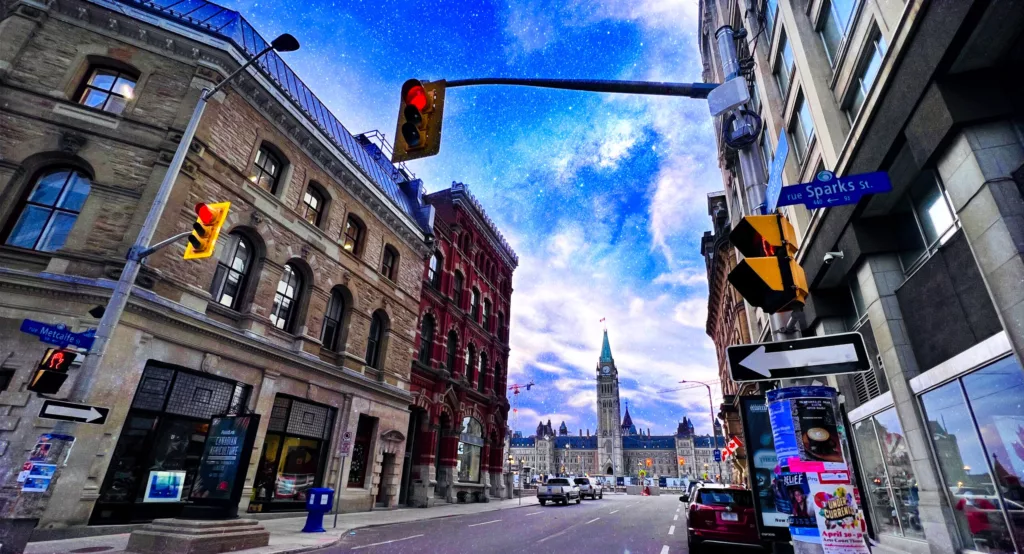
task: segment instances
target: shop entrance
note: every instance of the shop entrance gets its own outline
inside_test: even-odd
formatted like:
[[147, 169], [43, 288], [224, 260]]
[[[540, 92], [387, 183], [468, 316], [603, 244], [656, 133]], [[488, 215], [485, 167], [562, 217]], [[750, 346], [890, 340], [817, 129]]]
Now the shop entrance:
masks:
[[322, 486], [327, 457], [327, 446], [333, 426], [334, 409], [283, 395], [278, 394], [275, 399], [248, 509], [249, 512], [294, 511], [304, 510], [308, 489]]
[[246, 409], [251, 391], [249, 385], [195, 372], [181, 367], [149, 360], [146, 365], [130, 409], [111, 457], [111, 461], [90, 519], [90, 525], [122, 524], [177, 517], [184, 506], [198, 467], [211, 417], [218, 415], [238, 415]]

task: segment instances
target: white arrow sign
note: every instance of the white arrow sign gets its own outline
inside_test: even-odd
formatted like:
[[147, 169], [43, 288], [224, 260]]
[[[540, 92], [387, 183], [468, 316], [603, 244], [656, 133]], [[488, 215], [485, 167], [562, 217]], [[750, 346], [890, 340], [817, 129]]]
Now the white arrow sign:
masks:
[[825, 346], [767, 353], [764, 345], [759, 347], [748, 355], [741, 361], [740, 365], [767, 378], [771, 376], [771, 370], [797, 368], [834, 364], [857, 362], [858, 358], [857, 351], [853, 344], [842, 344], [838, 345]]
[[44, 411], [45, 415], [63, 416], [71, 418], [80, 419], [88, 423], [101, 419], [103, 414], [90, 405], [87, 410], [83, 408], [77, 408], [55, 405], [47, 405]]

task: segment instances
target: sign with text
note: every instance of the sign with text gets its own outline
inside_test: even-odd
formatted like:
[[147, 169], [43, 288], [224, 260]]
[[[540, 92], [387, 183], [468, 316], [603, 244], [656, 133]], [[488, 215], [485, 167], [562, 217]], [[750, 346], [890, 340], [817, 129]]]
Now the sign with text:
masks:
[[28, 319], [21, 322], [20, 331], [38, 336], [40, 341], [63, 347], [74, 346], [79, 348], [90, 349], [95, 341], [95, 330], [77, 333], [71, 331], [63, 324], [52, 325]]
[[[785, 130], [781, 130], [777, 145], [776, 152], [770, 164], [767, 183], [766, 196], [766, 214], [770, 214], [774, 212], [779, 205], [780, 194], [782, 190], [782, 183], [783, 173], [788, 155], [789, 151], [787, 136]], [[766, 136], [763, 140], [767, 140]]]
[[875, 194], [888, 192], [892, 190], [892, 184], [886, 172], [876, 172], [853, 175], [839, 178], [829, 171], [820, 171], [813, 182], [789, 186], [781, 189], [778, 202], [778, 207], [799, 204], [804, 204], [807, 208], [811, 209], [857, 203], [865, 194]]
[[790, 507], [787, 500], [785, 489], [782, 485], [768, 412], [767, 402], [765, 396], [740, 396], [740, 410], [747, 453], [748, 475], [752, 476], [750, 484], [755, 500], [758, 528], [761, 539], [782, 542], [789, 542], [790, 538], [788, 527]]
[[726, 348], [731, 377], [738, 382], [804, 378], [870, 370], [871, 366], [861, 333], [854, 332], [767, 343], [735, 345]]
[[781, 465], [792, 470], [791, 465], [800, 462], [821, 462], [815, 469], [846, 470], [839, 428], [842, 424], [838, 414], [837, 391], [829, 387], [806, 386], [777, 389], [767, 392], [769, 412], [777, 456]]
[[220, 505], [237, 504], [240, 499], [260, 417], [257, 413], [238, 416], [220, 416], [212, 418], [193, 485], [189, 494], [189, 499], [203, 504]]

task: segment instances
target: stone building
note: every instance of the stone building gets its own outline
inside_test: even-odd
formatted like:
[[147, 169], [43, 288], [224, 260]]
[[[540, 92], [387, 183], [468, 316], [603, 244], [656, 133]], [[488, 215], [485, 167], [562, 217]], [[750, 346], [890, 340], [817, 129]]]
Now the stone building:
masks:
[[[1023, 496], [1024, 468], [1016, 422], [1024, 420], [1024, 369], [1024, 125], [1020, 91], [1024, 58], [1024, 6], [1016, 2], [841, 1], [707, 0], [700, 1], [698, 38], [707, 83], [724, 79], [714, 33], [725, 23], [748, 32], [737, 44], [752, 94], [748, 107], [765, 121], [759, 144], [765, 170], [784, 135], [790, 147], [783, 174], [783, 185], [811, 182], [821, 169], [843, 176], [885, 170], [894, 186], [889, 193], [863, 197], [855, 204], [819, 208], [785, 207], [800, 237], [798, 257], [810, 284], [810, 297], [798, 327], [804, 336], [856, 331], [864, 335], [872, 370], [827, 379], [840, 392], [865, 489], [861, 492], [879, 552], [938, 553], [1024, 550], [1024, 530], [1016, 504]], [[719, 146], [730, 224], [756, 209], [743, 188], [764, 185], [764, 175], [741, 179], [735, 152]], [[768, 316], [747, 307], [750, 338], [757, 343], [773, 338]], [[995, 508], [979, 526], [973, 507], [978, 497]]]
[[[239, 469], [245, 480], [241, 511], [303, 510], [306, 490], [319, 485], [335, 487], [342, 512], [397, 505], [411, 403], [410, 380], [424, 263], [430, 254], [430, 206], [421, 202], [419, 185], [387, 161], [372, 141], [351, 135], [278, 55], [272, 53], [211, 99], [157, 230], [156, 241], [191, 228], [197, 202], [230, 201], [232, 206], [213, 259], [183, 261], [183, 243], [149, 256], [85, 401], [111, 410], [106, 424], [61, 426], [76, 438], [72, 452], [43, 495], [25, 495], [15, 478], [42, 435], [54, 431], [57, 421], [37, 417], [42, 400], [24, 387], [47, 346], [18, 329], [24, 318], [84, 331], [97, 325], [89, 309], [105, 304], [200, 94], [267, 44], [241, 15], [209, 3], [189, 15], [131, 0], [5, 1], [0, 2], [0, 497], [1, 516], [36, 517], [40, 528], [133, 522], [177, 515], [183, 502], [153, 502], [146, 487], [157, 472], [181, 478], [188, 496], [211, 415], [253, 412], [261, 415], [250, 465]], [[70, 390], [78, 372], [73, 367], [62, 391]], [[343, 452], [340, 437], [351, 435], [351, 451]]]
[[504, 489], [502, 478], [509, 403], [506, 396], [511, 282], [518, 258], [466, 185], [454, 183], [449, 187], [423, 197], [424, 202], [436, 211], [432, 229], [436, 242], [435, 250], [424, 266], [416, 356], [412, 363], [412, 391], [415, 407], [410, 418], [409, 471], [403, 477], [403, 491], [414, 506], [428, 506], [436, 500], [500, 498]]

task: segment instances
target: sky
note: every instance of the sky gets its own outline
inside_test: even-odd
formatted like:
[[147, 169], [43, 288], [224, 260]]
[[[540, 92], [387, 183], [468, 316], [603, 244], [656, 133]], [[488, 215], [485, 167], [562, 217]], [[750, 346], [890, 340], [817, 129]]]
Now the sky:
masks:
[[[512, 400], [511, 426], [529, 436], [540, 421], [565, 422], [570, 430], [597, 430], [595, 376], [605, 318], [620, 379], [620, 395], [638, 426], [655, 434], [671, 434], [684, 416], [692, 418], [698, 433], [710, 432], [708, 397], [704, 387], [672, 392], [680, 379], [716, 381], [715, 352], [705, 332], [707, 284], [699, 237], [710, 227], [706, 194], [722, 189], [712, 124], [705, 101], [695, 99], [591, 93], [520, 87], [481, 86], [448, 89], [440, 154], [407, 164], [432, 192], [458, 181], [467, 184], [519, 256], [511, 302], [509, 383], [537, 383]], [[268, 40], [286, 31], [300, 39], [302, 49], [282, 56], [353, 134], [378, 129], [393, 143], [401, 84], [410, 77], [425, 80], [500, 77], [639, 80], [689, 82], [702, 80], [696, 36], [698, 0], [611, 0], [417, 1], [231, 0], [219, 3], [241, 12]], [[721, 394], [714, 384], [715, 404]]]

